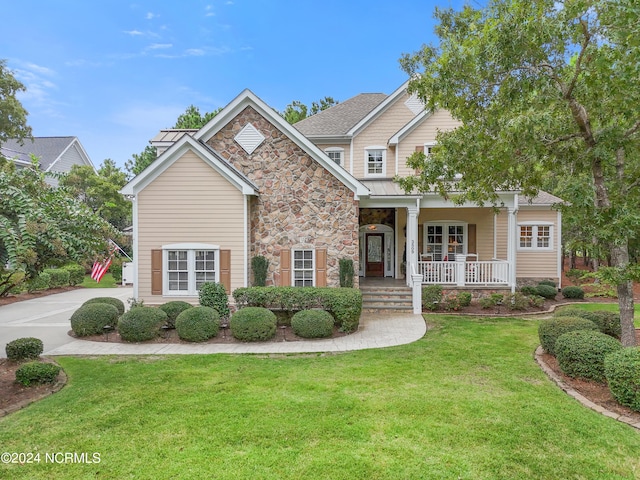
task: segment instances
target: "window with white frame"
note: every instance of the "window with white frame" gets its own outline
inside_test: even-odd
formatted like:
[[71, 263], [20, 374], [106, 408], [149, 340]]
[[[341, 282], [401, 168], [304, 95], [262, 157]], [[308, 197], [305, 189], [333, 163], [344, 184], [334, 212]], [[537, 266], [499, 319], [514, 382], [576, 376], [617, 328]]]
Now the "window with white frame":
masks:
[[367, 147], [365, 150], [365, 172], [366, 176], [384, 176], [386, 167], [386, 147], [376, 146], [374, 147]]
[[344, 149], [337, 147], [330, 147], [325, 150], [325, 152], [330, 159], [335, 163], [338, 165], [343, 166], [344, 158]]
[[455, 261], [458, 254], [466, 254], [467, 250], [467, 225], [463, 223], [427, 223], [424, 227], [425, 231], [424, 240], [424, 252], [421, 257], [428, 261]]
[[163, 247], [164, 281], [163, 294], [169, 296], [176, 295], [197, 296], [201, 286], [206, 282], [219, 282], [219, 247], [213, 245], [191, 244], [176, 244]]
[[292, 282], [294, 286], [314, 286], [314, 270], [315, 272], [314, 263], [314, 250], [308, 249], [300, 249], [298, 250], [293, 250], [293, 262], [292, 275], [293, 277]]
[[436, 142], [426, 142], [424, 145], [424, 152], [425, 156], [429, 157], [432, 153], [432, 151], [436, 144]]
[[553, 248], [552, 235], [553, 224], [527, 224], [519, 224], [519, 249], [526, 250], [550, 250]]

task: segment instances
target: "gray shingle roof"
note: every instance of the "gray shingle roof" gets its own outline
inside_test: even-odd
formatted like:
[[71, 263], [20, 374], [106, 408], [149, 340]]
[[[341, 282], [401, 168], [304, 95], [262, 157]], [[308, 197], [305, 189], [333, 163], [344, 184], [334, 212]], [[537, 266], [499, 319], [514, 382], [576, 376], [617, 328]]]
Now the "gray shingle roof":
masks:
[[351, 98], [328, 109], [324, 110], [301, 121], [294, 124], [294, 127], [307, 137], [316, 137], [320, 136], [325, 137], [345, 135], [348, 131], [367, 115], [388, 96], [382, 93], [363, 93]]
[[10, 159], [18, 157], [18, 160], [30, 163], [30, 153], [40, 158], [40, 168], [46, 171], [49, 167], [68, 147], [77, 137], [72, 136], [64, 137], [34, 137], [33, 142], [29, 139], [24, 139], [24, 145], [20, 145], [16, 139], [9, 139], [0, 146], [0, 153], [4, 156]]

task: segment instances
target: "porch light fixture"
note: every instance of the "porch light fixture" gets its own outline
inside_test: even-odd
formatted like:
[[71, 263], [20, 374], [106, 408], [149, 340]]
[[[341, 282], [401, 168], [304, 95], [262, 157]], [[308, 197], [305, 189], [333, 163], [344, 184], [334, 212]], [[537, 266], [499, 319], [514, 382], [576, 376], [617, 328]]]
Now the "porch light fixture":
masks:
[[375, 225], [369, 225], [367, 228], [372, 231], [373, 231], [377, 230], [377, 226]]

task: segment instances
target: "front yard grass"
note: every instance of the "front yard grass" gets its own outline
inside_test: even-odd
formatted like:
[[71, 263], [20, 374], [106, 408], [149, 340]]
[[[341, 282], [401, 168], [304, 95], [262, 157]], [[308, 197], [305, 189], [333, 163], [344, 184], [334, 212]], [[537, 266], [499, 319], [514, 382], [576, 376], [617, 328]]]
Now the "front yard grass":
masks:
[[117, 286], [115, 281], [111, 273], [106, 273], [103, 277], [100, 282], [97, 282], [90, 277], [90, 275], [85, 275], [83, 282], [79, 285], [86, 288], [114, 288]]
[[[609, 311], [619, 312], [619, 307], [617, 303], [576, 303], [571, 305], [567, 308], [579, 308], [590, 311], [602, 310]], [[640, 304], [634, 304], [634, 321], [636, 328], [640, 328]]]
[[330, 355], [286, 356], [274, 357], [225, 355], [85, 358], [67, 357], [58, 359], [69, 376], [69, 384], [56, 394], [0, 421], [0, 444], [5, 452], [79, 452], [100, 453], [100, 464], [0, 464], [0, 478], [25, 479], [101, 478], [332, 479], [632, 479], [640, 477], [640, 432], [587, 409], [557, 388], [540, 370], [532, 358], [538, 342], [536, 320], [429, 316], [430, 329], [424, 339], [407, 346]]

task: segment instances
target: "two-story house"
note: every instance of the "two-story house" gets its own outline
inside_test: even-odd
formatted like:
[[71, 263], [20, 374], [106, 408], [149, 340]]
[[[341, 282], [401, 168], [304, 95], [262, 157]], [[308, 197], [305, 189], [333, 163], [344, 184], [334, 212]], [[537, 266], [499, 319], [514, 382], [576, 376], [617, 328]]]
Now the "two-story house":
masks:
[[453, 287], [510, 289], [531, 279], [560, 279], [560, 214], [551, 207], [560, 200], [543, 192], [536, 199], [525, 199], [517, 192], [498, 192], [503, 205], [499, 211], [470, 204], [457, 207], [434, 193], [404, 193], [393, 180], [393, 176], [413, 174], [406, 165], [406, 158], [417, 149], [428, 153], [439, 130], [455, 128], [458, 124], [446, 111], [426, 111], [416, 98], [407, 94], [405, 84], [391, 94], [360, 94], [306, 119], [293, 126], [249, 90], [245, 90], [200, 130], [164, 130], [150, 142], [158, 148], [159, 158], [121, 190], [134, 201], [134, 244], [135, 272], [134, 295], [148, 303], [161, 303], [178, 297], [197, 302], [198, 287], [205, 281], [222, 281], [228, 291], [251, 284], [250, 258], [261, 254], [269, 260], [269, 285], [339, 286], [339, 258], [351, 258], [358, 267], [360, 284], [374, 277], [413, 285], [435, 283]]

